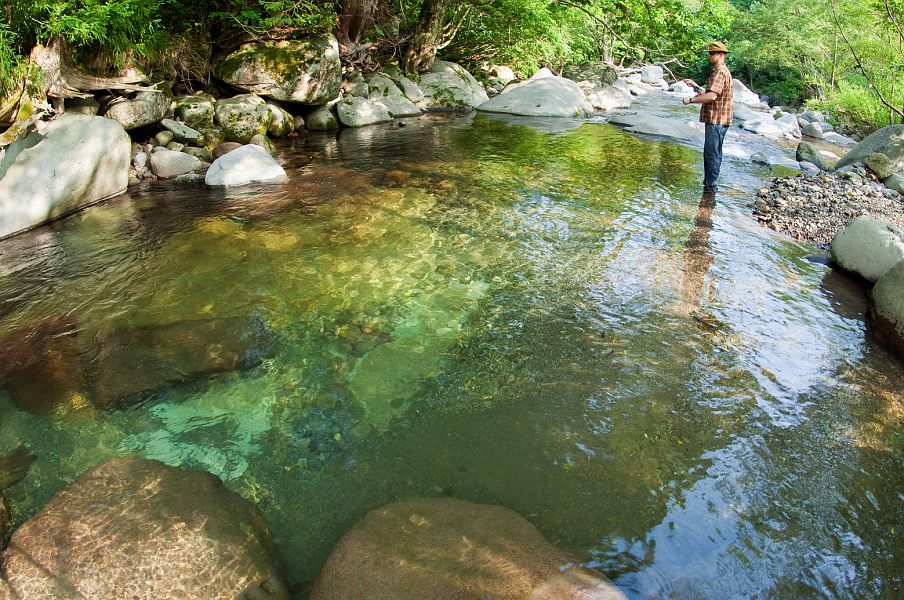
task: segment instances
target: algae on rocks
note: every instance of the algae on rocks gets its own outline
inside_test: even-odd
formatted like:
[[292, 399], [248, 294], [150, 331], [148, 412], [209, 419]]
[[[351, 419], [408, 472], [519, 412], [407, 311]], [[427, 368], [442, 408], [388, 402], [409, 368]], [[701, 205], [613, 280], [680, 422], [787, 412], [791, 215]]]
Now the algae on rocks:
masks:
[[223, 130], [228, 141], [234, 141], [247, 144], [255, 134], [266, 134], [271, 123], [272, 117], [270, 110], [262, 98], [253, 94], [245, 94], [219, 101], [216, 106], [215, 113], [217, 123]]
[[270, 97], [277, 100], [312, 105], [324, 104], [334, 99], [339, 95], [342, 78], [342, 68], [339, 56], [338, 43], [334, 36], [330, 35], [301, 40], [248, 43], [228, 55], [214, 67], [214, 76], [232, 86], [262, 96]]

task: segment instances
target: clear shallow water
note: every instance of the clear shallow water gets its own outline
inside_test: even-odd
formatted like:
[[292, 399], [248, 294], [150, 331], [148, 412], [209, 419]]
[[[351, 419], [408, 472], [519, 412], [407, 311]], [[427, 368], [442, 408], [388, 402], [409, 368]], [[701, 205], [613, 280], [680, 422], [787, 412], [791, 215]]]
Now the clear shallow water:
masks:
[[[369, 509], [407, 496], [442, 495], [507, 506], [528, 517], [549, 540], [609, 574], [632, 598], [821, 597], [894, 597], [904, 585], [902, 430], [904, 369], [863, 333], [865, 301], [859, 288], [810, 257], [814, 250], [777, 237], [753, 222], [746, 205], [766, 174], [734, 161], [725, 165], [726, 192], [711, 206], [699, 202], [700, 153], [695, 149], [632, 137], [607, 124], [533, 120], [530, 127], [484, 117], [419, 119], [400, 129], [373, 127], [281, 147], [292, 181], [284, 187], [225, 193], [163, 184], [99, 205], [51, 227], [0, 243], [0, 339], [25, 333], [67, 342], [58, 366], [69, 385], [35, 381], [31, 396], [56, 399], [32, 413], [21, 408], [26, 389], [0, 391], [0, 454], [24, 442], [39, 458], [28, 478], [5, 492], [17, 521], [25, 520], [66, 483], [100, 460], [129, 452], [214, 473], [263, 509], [296, 586], [313, 579], [336, 540]], [[211, 374], [165, 344], [196, 349], [201, 322], [227, 328], [234, 338], [207, 368], [253, 337], [243, 360]], [[140, 390], [111, 407], [94, 407], [115, 386]], [[155, 376], [174, 383], [152, 390], [144, 381]], [[119, 378], [102, 389], [97, 382], [111, 371]]]

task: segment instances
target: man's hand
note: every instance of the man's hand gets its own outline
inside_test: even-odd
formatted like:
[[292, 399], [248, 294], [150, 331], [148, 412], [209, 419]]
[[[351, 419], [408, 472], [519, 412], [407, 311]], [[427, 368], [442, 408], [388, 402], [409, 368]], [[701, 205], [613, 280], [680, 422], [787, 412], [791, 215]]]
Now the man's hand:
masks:
[[691, 87], [696, 90], [697, 90], [701, 89], [701, 85], [700, 87], [696, 82], [691, 79], [684, 79], [683, 82]]

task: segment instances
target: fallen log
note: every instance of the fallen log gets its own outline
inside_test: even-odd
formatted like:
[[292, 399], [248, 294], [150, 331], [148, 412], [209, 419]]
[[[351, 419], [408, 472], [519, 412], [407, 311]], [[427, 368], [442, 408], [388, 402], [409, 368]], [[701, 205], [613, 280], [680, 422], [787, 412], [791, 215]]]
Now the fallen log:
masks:
[[91, 91], [100, 90], [153, 91], [160, 91], [155, 88], [137, 84], [146, 82], [147, 78], [143, 76], [109, 77], [97, 77], [83, 72], [71, 59], [64, 39], [58, 36], [50, 39], [47, 45], [36, 45], [31, 53], [31, 60], [44, 71], [43, 87], [47, 96], [57, 98], [84, 98], [92, 95]]

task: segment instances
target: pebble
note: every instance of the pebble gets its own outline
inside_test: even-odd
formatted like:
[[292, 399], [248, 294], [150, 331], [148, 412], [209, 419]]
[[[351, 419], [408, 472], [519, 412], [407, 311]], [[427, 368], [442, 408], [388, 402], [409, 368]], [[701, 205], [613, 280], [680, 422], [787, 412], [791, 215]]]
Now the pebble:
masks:
[[848, 173], [821, 173], [777, 178], [767, 187], [760, 189], [752, 206], [754, 214], [760, 222], [801, 242], [817, 245], [827, 250], [836, 232], [858, 216], [865, 215], [891, 222], [904, 228], [904, 197], [897, 193], [891, 194], [872, 185], [876, 182], [859, 182]]

